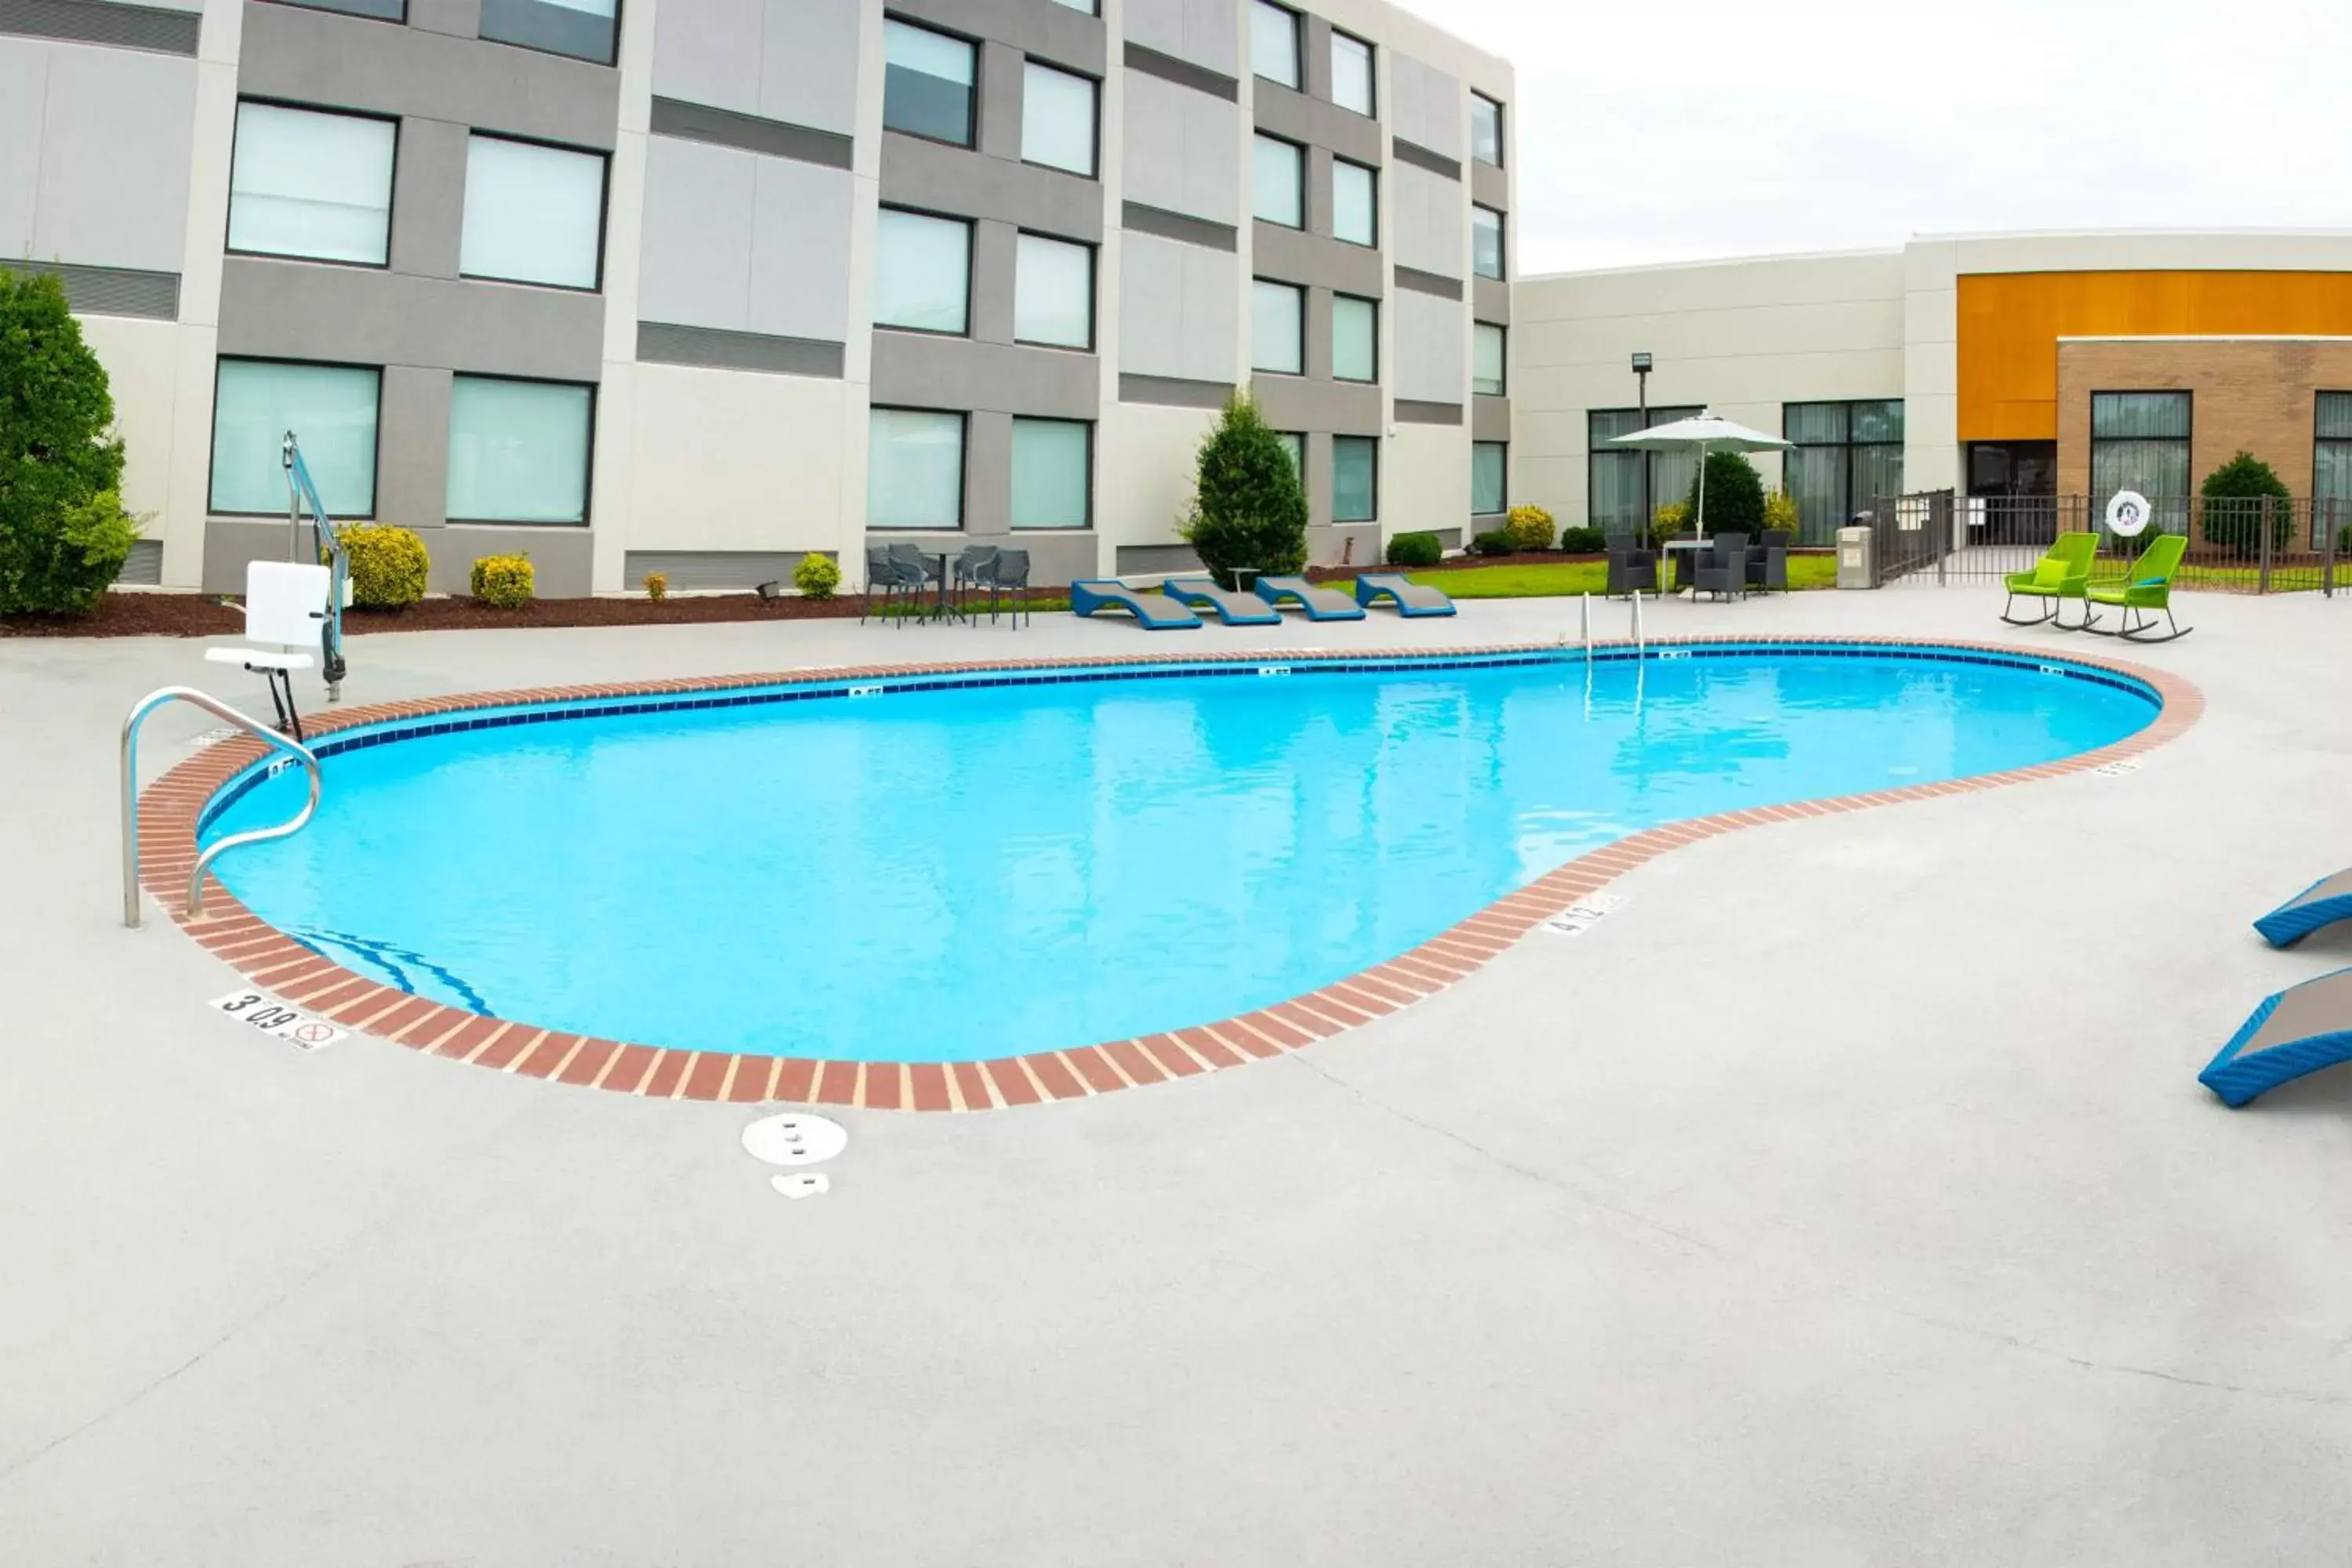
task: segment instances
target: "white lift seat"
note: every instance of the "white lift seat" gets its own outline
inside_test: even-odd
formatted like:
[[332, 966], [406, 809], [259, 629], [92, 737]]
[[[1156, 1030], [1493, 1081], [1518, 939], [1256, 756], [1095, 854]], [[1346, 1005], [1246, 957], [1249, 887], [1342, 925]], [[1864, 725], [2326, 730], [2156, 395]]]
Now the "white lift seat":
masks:
[[280, 728], [300, 741], [303, 733], [291, 690], [290, 671], [315, 668], [332, 588], [332, 574], [327, 566], [259, 561], [248, 563], [245, 614], [247, 642], [276, 646], [207, 648], [207, 661], [238, 666], [265, 677]]

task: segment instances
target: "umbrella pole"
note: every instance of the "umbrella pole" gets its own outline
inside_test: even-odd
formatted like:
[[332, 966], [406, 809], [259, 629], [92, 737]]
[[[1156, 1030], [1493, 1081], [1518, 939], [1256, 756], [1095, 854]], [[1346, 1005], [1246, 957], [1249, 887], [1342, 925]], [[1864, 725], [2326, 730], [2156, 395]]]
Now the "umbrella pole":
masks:
[[1704, 512], [1706, 465], [1709, 450], [1706, 442], [1699, 446], [1700, 466], [1697, 486], [1697, 506], [1694, 522], [1694, 542], [1704, 540]]

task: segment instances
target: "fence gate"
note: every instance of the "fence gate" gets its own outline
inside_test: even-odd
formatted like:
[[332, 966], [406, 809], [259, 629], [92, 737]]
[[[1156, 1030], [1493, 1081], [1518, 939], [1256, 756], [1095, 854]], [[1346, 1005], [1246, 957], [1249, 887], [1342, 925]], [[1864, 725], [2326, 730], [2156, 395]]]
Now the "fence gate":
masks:
[[2010, 574], [2030, 571], [2060, 532], [2094, 531], [2101, 540], [2093, 576], [2118, 576], [2159, 531], [2187, 534], [2191, 545], [2176, 581], [2183, 587], [2257, 594], [2315, 592], [2331, 597], [2352, 587], [2352, 503], [2332, 499], [2158, 499], [2150, 528], [2134, 539], [2118, 537], [2105, 528], [2104, 508], [2086, 496], [1958, 497], [1949, 489], [1879, 499], [1857, 520], [1873, 529], [1875, 584], [1996, 584]]

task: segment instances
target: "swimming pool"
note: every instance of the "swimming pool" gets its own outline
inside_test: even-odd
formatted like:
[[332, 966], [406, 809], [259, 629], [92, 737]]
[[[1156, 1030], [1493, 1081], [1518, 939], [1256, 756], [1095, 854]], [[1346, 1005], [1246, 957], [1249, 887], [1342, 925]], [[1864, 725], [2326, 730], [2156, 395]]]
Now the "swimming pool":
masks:
[[[1720, 812], [1976, 776], [2060, 760], [2125, 739], [2157, 718], [2157, 694], [2132, 678], [2074, 664], [1945, 649], [1783, 644], [1667, 648], [1644, 660], [1531, 651], [1482, 656], [987, 671], [490, 710], [350, 730], [323, 739], [326, 800], [310, 829], [226, 858], [221, 879], [255, 914], [359, 974], [474, 1013], [597, 1037], [705, 1051], [899, 1062], [968, 1061], [1145, 1036], [1262, 1008], [1392, 958], [1572, 858], [1649, 826]], [[284, 818], [299, 802], [299, 774], [250, 772], [214, 797], [205, 838]]]

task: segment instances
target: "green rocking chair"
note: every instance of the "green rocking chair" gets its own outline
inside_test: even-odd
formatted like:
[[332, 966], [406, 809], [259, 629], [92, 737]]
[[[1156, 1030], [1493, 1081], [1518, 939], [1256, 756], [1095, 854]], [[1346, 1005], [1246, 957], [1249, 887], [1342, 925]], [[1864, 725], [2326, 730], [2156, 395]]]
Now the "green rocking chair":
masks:
[[[2039, 625], [2057, 619], [2065, 599], [2084, 599], [2097, 544], [2097, 535], [2090, 531], [2061, 533], [2031, 572], [2010, 574], [2004, 579], [2009, 596], [2000, 618], [2016, 626]], [[2017, 597], [2040, 598], [2050, 602], [2043, 614], [2021, 618], [2011, 614]]]
[[[2096, 634], [2138, 642], [2172, 641], [2194, 629], [2179, 627], [2168, 605], [2171, 581], [2185, 555], [2189, 542], [2184, 535], [2166, 534], [2155, 539], [2138, 557], [2123, 578], [2093, 583], [2085, 592], [2085, 628]], [[2120, 608], [2122, 625], [2114, 631], [2099, 631], [2092, 604]], [[2156, 611], [2161, 611], [2168, 631], [2157, 632]]]

